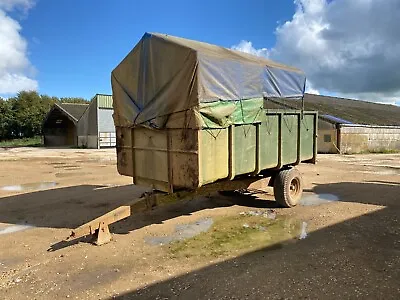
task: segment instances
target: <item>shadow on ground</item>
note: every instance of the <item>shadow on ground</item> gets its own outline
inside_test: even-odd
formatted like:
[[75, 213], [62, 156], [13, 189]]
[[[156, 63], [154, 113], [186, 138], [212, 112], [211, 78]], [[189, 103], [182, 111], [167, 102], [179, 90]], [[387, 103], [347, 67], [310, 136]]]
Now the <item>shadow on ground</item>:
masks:
[[46, 190], [15, 195], [0, 198], [0, 222], [14, 224], [24, 224], [24, 223], [38, 227], [61, 228], [74, 228], [129, 201], [135, 197], [140, 195], [144, 190], [131, 185], [114, 187], [108, 187], [96, 185], [83, 185]]
[[[59, 188], [16, 195], [0, 198], [0, 222], [12, 224], [26, 224], [37, 227], [58, 228], [74, 229], [104, 214], [141, 196], [147, 190], [134, 185], [111, 187], [96, 185], [83, 185]], [[254, 195], [242, 195], [237, 192], [227, 197], [217, 195], [206, 197], [196, 197], [147, 212], [137, 214], [110, 226], [110, 232], [118, 234], [127, 234], [132, 231], [153, 224], [160, 224], [164, 221], [184, 215], [188, 215], [200, 210], [239, 205], [257, 208], [272, 208], [277, 207], [276, 201], [260, 200]], [[82, 242], [92, 242], [91, 236], [77, 239], [57, 242], [50, 247], [48, 251], [54, 251]]]
[[134, 290], [125, 294], [116, 296], [116, 299], [336, 299], [340, 298], [351, 299], [355, 298], [372, 299], [399, 299], [400, 295], [399, 285], [400, 279], [400, 226], [398, 220], [400, 213], [400, 189], [398, 185], [377, 183], [357, 183], [346, 182], [316, 186], [315, 192], [336, 194], [344, 201], [379, 205], [385, 206], [372, 213], [360, 216], [311, 233], [307, 239], [279, 246], [275, 245], [268, 247], [164, 281], [156, 283], [139, 290]]
[[[27, 224], [38, 227], [73, 229], [139, 197], [147, 190], [134, 185], [109, 187], [94, 185], [77, 186], [53, 189], [9, 196], [0, 198], [0, 222], [12, 224]], [[245, 195], [235, 194], [226, 198], [219, 195], [207, 197], [198, 197], [169, 205], [163, 208], [139, 214], [112, 226], [110, 230], [114, 233], [124, 234], [147, 225], [161, 223], [166, 220], [183, 215], [187, 215], [200, 210], [236, 205], [240, 205], [258, 208], [277, 208], [276, 201], [260, 200], [254, 195]]]

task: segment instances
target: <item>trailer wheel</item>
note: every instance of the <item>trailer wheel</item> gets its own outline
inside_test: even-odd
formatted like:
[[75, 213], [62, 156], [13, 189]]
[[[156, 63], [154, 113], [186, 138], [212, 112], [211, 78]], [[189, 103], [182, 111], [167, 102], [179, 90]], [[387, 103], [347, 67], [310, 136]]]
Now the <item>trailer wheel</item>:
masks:
[[303, 190], [303, 183], [302, 178], [300, 173], [297, 169], [293, 168], [291, 169], [286, 169], [279, 171], [274, 180], [274, 193], [275, 199], [279, 205], [289, 208], [297, 205], [301, 198]]

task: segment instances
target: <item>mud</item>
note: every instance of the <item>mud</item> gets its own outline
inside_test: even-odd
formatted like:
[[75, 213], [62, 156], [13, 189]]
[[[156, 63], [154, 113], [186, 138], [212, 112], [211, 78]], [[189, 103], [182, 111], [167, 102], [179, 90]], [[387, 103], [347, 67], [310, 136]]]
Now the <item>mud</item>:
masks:
[[[100, 247], [94, 246], [85, 238], [76, 243], [65, 243], [64, 239], [71, 234], [71, 230], [141, 195], [147, 189], [130, 185], [133, 179], [117, 174], [115, 150], [29, 149], [9, 149], [0, 153], [0, 186], [17, 186], [35, 183], [56, 182], [56, 186], [41, 189], [0, 190], [0, 258], [0, 299], [11, 299], [215, 299], [399, 299], [400, 264], [399, 243], [400, 238], [399, 217], [400, 175], [398, 171], [400, 155], [319, 155], [317, 165], [302, 164], [298, 167], [303, 176], [305, 191], [302, 204], [290, 209], [283, 209], [276, 206], [271, 188], [264, 182], [258, 186], [267, 192], [240, 196], [195, 197], [190, 200], [136, 215], [112, 226], [113, 241]], [[164, 244], [165, 240], [149, 245], [147, 238], [186, 237]], [[213, 219], [212, 225], [207, 229], [207, 224], [195, 225], [198, 220]], [[61, 166], [67, 166], [79, 166], [79, 170], [66, 170]]]

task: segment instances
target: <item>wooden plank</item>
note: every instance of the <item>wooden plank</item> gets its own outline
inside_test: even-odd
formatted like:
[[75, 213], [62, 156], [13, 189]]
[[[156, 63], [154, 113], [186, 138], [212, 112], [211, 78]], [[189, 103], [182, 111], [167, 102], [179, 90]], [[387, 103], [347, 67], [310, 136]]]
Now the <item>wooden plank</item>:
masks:
[[262, 178], [263, 177], [247, 177], [236, 180], [227, 180], [221, 181], [201, 187], [192, 191], [182, 191], [174, 193], [163, 193], [159, 192], [153, 193], [145, 193], [142, 197], [134, 199], [134, 200], [107, 213], [73, 230], [67, 240], [71, 240], [90, 235], [97, 235], [95, 243], [99, 245], [109, 242], [111, 239], [111, 235], [108, 226], [112, 224], [128, 217], [135, 213], [153, 209], [156, 207], [165, 205], [189, 199], [201, 195], [207, 195], [213, 192], [225, 190], [234, 190], [245, 189], [252, 183]]
[[131, 214], [131, 208], [128, 204], [117, 208], [109, 212], [104, 215], [97, 218], [73, 230], [69, 238], [67, 239], [74, 239], [93, 234], [99, 229], [101, 223], [108, 225], [114, 223], [130, 216]]

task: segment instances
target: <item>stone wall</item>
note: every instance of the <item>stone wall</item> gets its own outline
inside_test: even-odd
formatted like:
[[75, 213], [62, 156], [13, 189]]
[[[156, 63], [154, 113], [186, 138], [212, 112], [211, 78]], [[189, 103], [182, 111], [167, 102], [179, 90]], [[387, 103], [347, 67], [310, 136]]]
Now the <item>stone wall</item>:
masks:
[[400, 151], [400, 127], [394, 126], [380, 126], [358, 125], [340, 125], [340, 138], [339, 145], [342, 153], [351, 153], [374, 152], [381, 152]]

